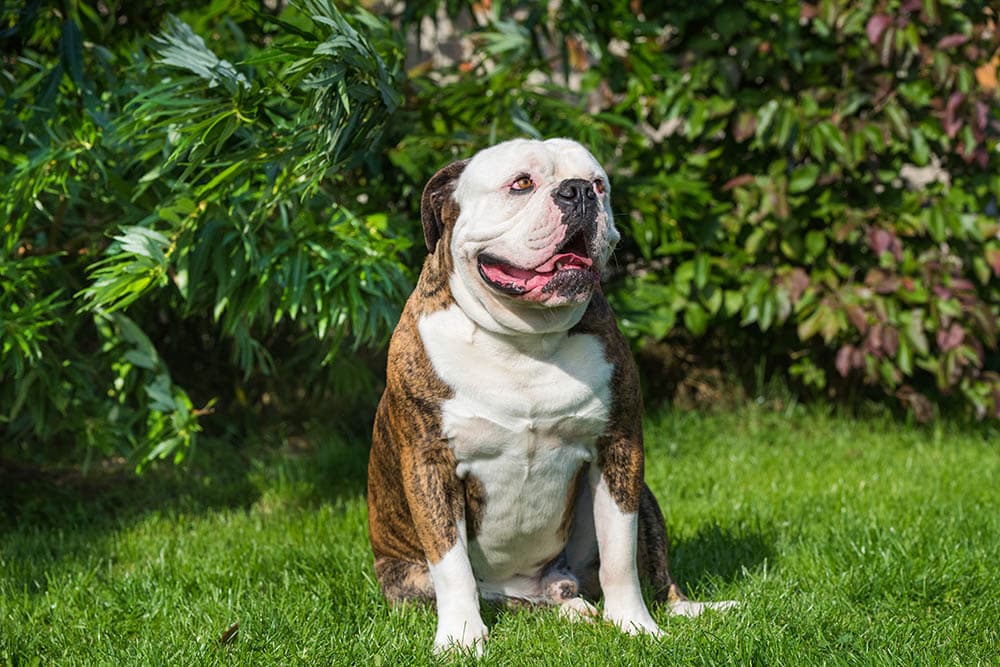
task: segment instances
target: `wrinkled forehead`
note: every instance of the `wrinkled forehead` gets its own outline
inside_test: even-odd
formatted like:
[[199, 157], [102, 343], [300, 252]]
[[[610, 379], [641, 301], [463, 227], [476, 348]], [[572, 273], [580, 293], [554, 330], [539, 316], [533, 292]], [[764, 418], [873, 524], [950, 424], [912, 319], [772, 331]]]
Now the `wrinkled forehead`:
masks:
[[581, 178], [591, 180], [599, 177], [607, 181], [607, 176], [599, 163], [589, 151], [577, 142], [565, 139], [552, 139], [544, 141], [518, 139], [505, 142], [484, 150], [475, 155], [464, 170], [457, 184], [456, 195], [460, 200], [463, 192], [491, 190], [506, 184], [522, 175], [526, 175], [548, 182], [557, 182], [571, 178]]

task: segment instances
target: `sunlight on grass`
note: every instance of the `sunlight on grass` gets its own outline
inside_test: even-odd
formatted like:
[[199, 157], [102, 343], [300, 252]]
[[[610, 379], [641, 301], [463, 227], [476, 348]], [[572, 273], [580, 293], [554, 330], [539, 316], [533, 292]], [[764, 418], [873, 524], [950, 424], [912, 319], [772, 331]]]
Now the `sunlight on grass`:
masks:
[[[925, 430], [880, 418], [865, 420], [830, 416], [818, 410], [787, 416], [759, 409], [720, 414], [662, 413], [647, 421], [647, 479], [661, 500], [672, 538], [672, 570], [693, 598], [741, 600], [740, 609], [695, 620], [668, 617], [664, 608], [653, 609], [666, 634], [661, 641], [624, 636], [608, 626], [564, 623], [551, 611], [485, 607], [491, 636], [486, 659], [497, 664], [631, 664], [978, 663], [996, 659], [1000, 590], [994, 567], [1000, 556], [1000, 456], [995, 431], [950, 425]], [[321, 427], [308, 432], [309, 448], [293, 455], [279, 448], [263, 449], [255, 460], [202, 461], [188, 476], [162, 470], [129, 485], [110, 484], [98, 494], [62, 489], [20, 504], [0, 539], [0, 653], [6, 663], [113, 664], [201, 663], [432, 664], [433, 609], [390, 609], [379, 594], [371, 568], [364, 507], [365, 442], [345, 443]], [[240, 631], [223, 646], [219, 637], [237, 621]]]

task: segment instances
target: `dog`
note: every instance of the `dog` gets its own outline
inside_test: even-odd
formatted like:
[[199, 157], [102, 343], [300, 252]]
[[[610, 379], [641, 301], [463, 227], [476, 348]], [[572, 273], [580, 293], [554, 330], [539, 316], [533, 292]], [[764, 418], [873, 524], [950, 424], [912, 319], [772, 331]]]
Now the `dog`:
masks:
[[501, 143], [443, 168], [428, 181], [421, 198], [421, 217], [428, 255], [389, 344], [386, 387], [376, 412], [368, 475], [369, 529], [379, 587], [389, 601], [434, 600], [437, 610], [436, 651], [455, 646], [481, 652], [488, 633], [480, 613], [479, 597], [558, 605], [561, 615], [588, 620], [602, 615], [590, 601], [603, 594], [603, 618], [629, 633], [662, 634], [641, 596], [640, 575], [650, 583], [657, 599], [670, 602], [673, 613], [695, 615], [709, 604], [688, 601], [668, 573], [666, 530], [660, 508], [643, 479], [642, 401], [636, 366], [602, 291], [601, 279], [620, 236], [612, 219], [609, 178], [597, 160], [580, 144], [567, 139], [517, 140]]

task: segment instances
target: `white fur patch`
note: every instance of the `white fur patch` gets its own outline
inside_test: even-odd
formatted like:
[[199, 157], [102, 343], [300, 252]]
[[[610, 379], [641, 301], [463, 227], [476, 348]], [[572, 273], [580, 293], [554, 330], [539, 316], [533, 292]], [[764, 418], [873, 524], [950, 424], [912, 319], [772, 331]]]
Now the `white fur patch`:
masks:
[[580, 597], [574, 597], [559, 604], [559, 616], [573, 622], [592, 622], [600, 617], [600, 612], [590, 603]]
[[435, 372], [454, 390], [454, 396], [442, 405], [442, 427], [456, 455], [458, 477], [474, 476], [485, 488], [485, 501], [479, 529], [468, 545], [469, 557], [483, 595], [502, 595], [532, 600], [542, 598], [540, 579], [543, 567], [564, 549], [566, 537], [560, 529], [575, 476], [595, 458], [596, 439], [602, 434], [609, 414], [612, 365], [606, 360], [601, 342], [593, 336], [558, 333], [529, 336], [507, 336], [484, 330], [469, 319], [459, 307], [453, 307], [424, 316], [417, 326]]
[[429, 563], [430, 575], [435, 591], [438, 621], [434, 644], [435, 651], [439, 652], [454, 646], [462, 648], [473, 648], [481, 655], [483, 643], [489, 633], [481, 618], [477, 586], [467, 554], [465, 521], [460, 521], [458, 527], [459, 540], [437, 563]]
[[598, 477], [593, 487], [594, 520], [600, 557], [599, 577], [604, 597], [604, 618], [630, 634], [648, 633], [659, 637], [662, 633], [649, 613], [642, 596], [636, 563], [638, 517], [636, 513], [622, 513], [611, 495], [596, 465], [591, 473]]
[[687, 600], [683, 600], [670, 603], [670, 610], [672, 615], [677, 615], [691, 618], [700, 616], [703, 612], [712, 610], [719, 611], [725, 611], [739, 606], [738, 601], [699, 602]]

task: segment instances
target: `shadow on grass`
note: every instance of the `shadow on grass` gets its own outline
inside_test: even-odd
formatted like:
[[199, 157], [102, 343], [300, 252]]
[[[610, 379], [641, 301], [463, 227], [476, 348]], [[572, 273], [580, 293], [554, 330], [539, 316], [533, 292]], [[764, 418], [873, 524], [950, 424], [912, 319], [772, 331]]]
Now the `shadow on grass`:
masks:
[[322, 427], [305, 429], [305, 436], [262, 435], [252, 446], [244, 447], [222, 441], [204, 442], [192, 461], [179, 467], [164, 463], [139, 475], [123, 460], [102, 461], [85, 472], [78, 466], [41, 466], [0, 458], [0, 560], [7, 564], [3, 583], [11, 589], [43, 594], [55, 572], [78, 569], [82, 564], [112, 559], [119, 541], [118, 535], [151, 518], [200, 517], [222, 512], [273, 511], [306, 512], [325, 503], [355, 502], [364, 494], [368, 441]]
[[123, 459], [108, 459], [86, 469], [71, 465], [47, 466], [0, 458], [0, 534], [19, 529], [71, 531], [69, 532], [111, 530], [133, 523], [149, 513], [199, 515], [227, 509], [250, 509], [264, 497], [279, 498], [286, 506], [311, 506], [364, 494], [369, 443], [360, 436], [346, 436], [320, 426], [301, 436], [279, 437], [271, 433], [249, 448], [218, 440], [206, 440], [190, 462], [177, 466], [165, 463], [154, 466], [139, 476]]
[[702, 527], [695, 535], [679, 540], [670, 540], [670, 568], [672, 576], [691, 598], [699, 598], [709, 594], [718, 587], [735, 583], [751, 572], [767, 563], [774, 564], [775, 552], [773, 548], [774, 539], [767, 531], [755, 530], [725, 530], [716, 525]]

